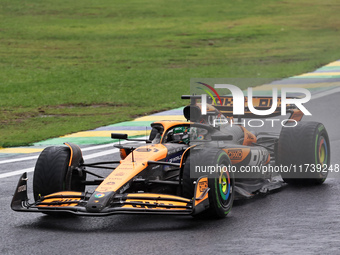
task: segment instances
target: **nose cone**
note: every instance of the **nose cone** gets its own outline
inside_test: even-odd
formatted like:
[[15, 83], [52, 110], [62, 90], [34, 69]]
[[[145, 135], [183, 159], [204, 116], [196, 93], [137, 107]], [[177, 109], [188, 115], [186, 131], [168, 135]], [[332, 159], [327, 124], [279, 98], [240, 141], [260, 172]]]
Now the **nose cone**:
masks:
[[115, 192], [112, 191], [108, 192], [101, 192], [95, 191], [90, 198], [86, 206], [86, 210], [89, 212], [96, 213], [101, 212], [104, 208], [108, 206], [111, 198], [114, 196]]

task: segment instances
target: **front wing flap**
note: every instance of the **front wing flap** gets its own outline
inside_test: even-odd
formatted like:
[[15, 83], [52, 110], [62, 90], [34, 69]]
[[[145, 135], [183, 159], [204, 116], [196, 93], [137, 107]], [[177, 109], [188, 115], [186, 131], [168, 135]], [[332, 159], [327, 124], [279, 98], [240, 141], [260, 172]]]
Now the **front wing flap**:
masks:
[[196, 214], [204, 210], [208, 207], [208, 193], [207, 180], [202, 178], [197, 181], [195, 188], [195, 197], [192, 199], [184, 198], [179, 196], [162, 194], [144, 193], [113, 194], [108, 205], [98, 212], [89, 211], [86, 206], [93, 193], [82, 192], [64, 191], [44, 196], [34, 203], [30, 204], [27, 195], [27, 175], [25, 172], [20, 178], [14, 195], [12, 200], [11, 207], [14, 211], [29, 212], [42, 212], [44, 213], [63, 212], [75, 214], [81, 216], [106, 216], [114, 214], [163, 214], [186, 215]]

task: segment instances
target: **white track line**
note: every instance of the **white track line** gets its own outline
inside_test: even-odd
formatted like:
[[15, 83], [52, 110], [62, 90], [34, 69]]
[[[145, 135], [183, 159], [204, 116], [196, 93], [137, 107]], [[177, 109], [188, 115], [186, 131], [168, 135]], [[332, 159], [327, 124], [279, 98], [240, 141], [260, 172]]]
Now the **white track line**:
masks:
[[[0, 164], [12, 163], [29, 160], [33, 160], [38, 158], [39, 156], [40, 155], [37, 155], [33, 156], [19, 158], [11, 159], [0, 161]], [[114, 144], [117, 144], [115, 143], [110, 143], [108, 144], [100, 145], [96, 146], [92, 146], [80, 149], [83, 151], [81, 152], [83, 152], [87, 151], [103, 149], [109, 147], [113, 147]], [[122, 141], [121, 144], [124, 144], [130, 142], [132, 141]], [[144, 136], [146, 137], [141, 137], [138, 139], [147, 139], [148, 137]]]
[[103, 156], [116, 153], [120, 150], [116, 148], [114, 149], [109, 150], [96, 153], [88, 155], [83, 157], [85, 161], [86, 160], [87, 160]]
[[[35, 156], [24, 157], [20, 158], [11, 159], [0, 161], [0, 164], [12, 163], [17, 162], [36, 159], [40, 156], [39, 155], [35, 155]], [[89, 151], [94, 150], [101, 149], [113, 146], [114, 143], [109, 143], [111, 144], [106, 144], [97, 146], [93, 146], [81, 149], [83, 150], [81, 151]]]
[[[86, 156], [83, 157], [85, 161], [90, 159], [99, 157], [111, 154], [117, 153], [120, 150], [116, 149], [112, 149], [110, 150], [104, 151], [96, 153], [90, 154]], [[24, 173], [25, 172], [32, 172], [34, 171], [34, 167], [30, 167], [30, 168], [23, 169], [7, 173], [0, 174], [0, 179], [17, 175], [20, 175]]]
[[0, 179], [1, 179], [17, 175], [20, 175], [24, 173], [25, 172], [32, 172], [34, 171], [34, 167], [30, 167], [32, 168], [28, 168], [15, 171], [7, 173], [1, 174], [0, 175]]
[[336, 93], [340, 92], [340, 87], [336, 87], [336, 88], [320, 92], [315, 94], [311, 96], [311, 100], [317, 99], [323, 97]]
[[11, 159], [0, 161], [0, 164], [12, 163], [22, 161], [37, 159], [38, 157], [38, 155], [34, 156], [19, 158]]
[[95, 146], [91, 146], [86, 148], [80, 149], [83, 151], [89, 151], [94, 150], [101, 149], [109, 147], [114, 147], [112, 146], [116, 143], [111, 143], [102, 145]]

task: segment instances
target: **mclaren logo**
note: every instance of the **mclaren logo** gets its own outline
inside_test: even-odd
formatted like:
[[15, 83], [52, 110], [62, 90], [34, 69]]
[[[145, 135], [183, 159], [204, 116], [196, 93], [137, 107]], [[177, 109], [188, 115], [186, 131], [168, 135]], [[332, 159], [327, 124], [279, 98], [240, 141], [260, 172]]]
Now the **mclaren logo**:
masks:
[[231, 160], [238, 160], [242, 159], [242, 154], [243, 156], [242, 149], [231, 149], [229, 150], [228, 151], [228, 155]]
[[205, 191], [208, 187], [208, 182], [206, 181], [200, 181], [199, 184], [199, 191], [201, 192]]

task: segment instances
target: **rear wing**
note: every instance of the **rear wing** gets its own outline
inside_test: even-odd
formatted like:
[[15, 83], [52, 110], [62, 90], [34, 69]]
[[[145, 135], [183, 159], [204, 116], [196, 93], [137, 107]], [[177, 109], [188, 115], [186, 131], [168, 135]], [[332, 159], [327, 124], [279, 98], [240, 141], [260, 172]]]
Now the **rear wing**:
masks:
[[[269, 118], [281, 115], [281, 97], [278, 97], [277, 102], [277, 107], [273, 113], [265, 116], [257, 115], [251, 112], [248, 106], [248, 97], [244, 97], [244, 115], [233, 115], [233, 96], [220, 96], [221, 101], [216, 97], [207, 97], [207, 114], [216, 114], [217, 112], [222, 114], [226, 117], [241, 118]], [[253, 96], [252, 99], [253, 106], [258, 110], [267, 110], [271, 108], [273, 103], [273, 98], [269, 96]], [[291, 114], [289, 119], [293, 119], [297, 121], [301, 120], [303, 116], [303, 112], [297, 108], [295, 104], [286, 104], [286, 112]], [[201, 109], [201, 95], [184, 95], [180, 98], [185, 99], [190, 99], [191, 101], [190, 106], [198, 107]], [[289, 99], [298, 98], [296, 97], [286, 97]], [[190, 109], [192, 112], [192, 107]], [[195, 109], [195, 114], [197, 111]]]

